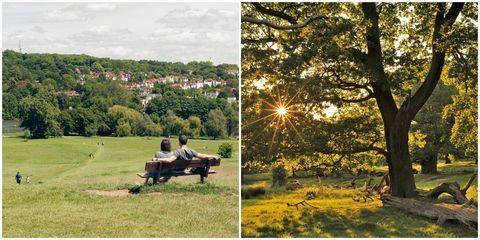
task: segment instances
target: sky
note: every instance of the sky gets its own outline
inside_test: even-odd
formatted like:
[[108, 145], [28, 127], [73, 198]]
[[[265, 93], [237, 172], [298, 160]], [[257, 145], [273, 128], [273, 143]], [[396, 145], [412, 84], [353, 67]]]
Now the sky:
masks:
[[225, 63], [238, 64], [239, 54], [239, 3], [234, 3], [3, 3], [3, 50], [10, 49], [18, 51], [20, 42], [23, 53], [45, 53], [84, 54], [100, 57], [107, 57], [115, 59], [131, 59], [138, 60], [143, 59], [175, 62], [204, 61], [211, 61], [216, 64]]

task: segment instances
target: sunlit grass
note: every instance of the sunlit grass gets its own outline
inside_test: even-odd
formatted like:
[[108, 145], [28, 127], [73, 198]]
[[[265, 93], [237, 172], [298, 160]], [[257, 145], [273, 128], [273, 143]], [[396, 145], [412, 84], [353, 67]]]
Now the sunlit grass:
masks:
[[[242, 237], [249, 237], [474, 237], [478, 234], [467, 229], [461, 225], [449, 222], [443, 226], [439, 226], [433, 221], [397, 210], [383, 207], [381, 201], [377, 199], [364, 203], [363, 200], [359, 202], [354, 200], [358, 190], [337, 187], [349, 185], [351, 179], [343, 179], [325, 178], [320, 181], [315, 178], [296, 178], [304, 186], [294, 191], [289, 191], [284, 188], [267, 188], [267, 195], [258, 198], [242, 200]], [[462, 162], [446, 166], [440, 165], [440, 170], [449, 169], [450, 174], [438, 180], [417, 183], [417, 187], [427, 189], [437, 186], [440, 182], [451, 181], [458, 181], [462, 187], [471, 175], [462, 173], [463, 167], [468, 166], [466, 170], [472, 170], [472, 164]], [[244, 186], [258, 185], [271, 186], [268, 173], [244, 175]], [[286, 203], [296, 203], [305, 199], [308, 191], [317, 191], [317, 198], [307, 201], [318, 209], [300, 206], [298, 210], [294, 207], [289, 207]], [[476, 198], [477, 186], [475, 180], [475, 185], [471, 186], [466, 196]], [[429, 177], [419, 174], [415, 176], [417, 181]], [[357, 186], [362, 186], [367, 178], [357, 180]], [[381, 178], [375, 177], [373, 184], [377, 183]], [[462, 170], [457, 175], [453, 175], [458, 169]]]
[[[107, 190], [128, 189], [138, 184], [143, 184], [143, 179], [138, 178], [135, 174], [144, 171], [144, 163], [151, 158], [158, 149], [161, 138], [104, 138], [105, 146], [97, 145], [99, 138], [68, 137], [62, 138], [23, 141], [19, 138], [3, 138], [3, 237], [234, 237], [238, 236], [238, 144], [234, 141], [229, 141], [233, 146], [233, 158], [223, 159], [220, 167], [215, 167], [217, 174], [210, 175], [206, 180], [206, 184], [200, 184], [198, 176], [172, 178], [168, 185], [142, 188], [141, 194], [121, 197], [101, 196], [88, 193], [85, 190]], [[215, 154], [219, 145], [226, 141], [189, 140], [189, 145], [198, 151], [209, 154]], [[15, 184], [14, 175], [19, 170], [24, 176], [31, 175], [31, 183], [19, 185]], [[90, 152], [96, 152], [96, 159], [89, 159]], [[171, 143], [177, 143], [174, 138]], [[147, 193], [159, 193], [152, 195]]]

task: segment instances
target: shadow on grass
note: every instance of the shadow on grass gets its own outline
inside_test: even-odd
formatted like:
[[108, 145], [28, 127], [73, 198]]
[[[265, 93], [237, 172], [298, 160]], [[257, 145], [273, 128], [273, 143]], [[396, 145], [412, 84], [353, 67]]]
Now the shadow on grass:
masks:
[[212, 183], [179, 183], [174, 182], [170, 183], [151, 185], [137, 185], [129, 187], [129, 193], [136, 194], [142, 194], [159, 192], [168, 193], [194, 193], [207, 195], [210, 194], [218, 194], [233, 195], [238, 194], [237, 190], [233, 188], [225, 186], [219, 186]]
[[[449, 236], [437, 234], [441, 228], [444, 235], [446, 233], [451, 234], [455, 237], [477, 237], [477, 233], [455, 223], [448, 222], [442, 227], [435, 225], [435, 222], [427, 219], [422, 219], [415, 216], [388, 208], [381, 208], [377, 209], [361, 209], [352, 213], [348, 212], [344, 215], [332, 210], [322, 211], [317, 211], [310, 209], [302, 209], [299, 217], [284, 216], [280, 223], [261, 226], [255, 229], [260, 236], [255, 237], [348, 237], [362, 238], [377, 237], [447, 237]], [[242, 237], [250, 237], [242, 235]]]

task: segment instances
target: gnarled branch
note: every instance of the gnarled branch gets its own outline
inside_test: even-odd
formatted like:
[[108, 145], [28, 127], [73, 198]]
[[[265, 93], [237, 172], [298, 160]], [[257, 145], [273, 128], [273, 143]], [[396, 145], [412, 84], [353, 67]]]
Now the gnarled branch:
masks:
[[247, 22], [255, 24], [264, 25], [279, 30], [291, 30], [303, 28], [315, 20], [320, 19], [328, 19], [329, 17], [322, 14], [318, 14], [308, 18], [304, 21], [302, 23], [287, 25], [278, 25], [263, 19], [258, 19], [246, 16], [242, 16], [241, 19], [242, 22]]

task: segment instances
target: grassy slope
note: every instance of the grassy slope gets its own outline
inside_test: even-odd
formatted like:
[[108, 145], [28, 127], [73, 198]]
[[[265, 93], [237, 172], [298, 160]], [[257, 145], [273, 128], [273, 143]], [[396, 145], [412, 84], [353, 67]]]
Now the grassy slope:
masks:
[[[303, 183], [303, 188], [293, 191], [287, 191], [283, 188], [269, 188], [271, 182], [268, 174], [257, 174], [253, 175], [244, 175], [244, 186], [263, 185], [267, 187], [267, 195], [256, 199], [242, 200], [242, 237], [249, 237], [474, 237], [478, 235], [459, 225], [448, 223], [442, 227], [436, 225], [433, 221], [392, 209], [383, 208], [380, 201], [357, 202], [352, 199], [357, 195], [356, 190], [348, 189], [341, 189], [325, 186], [330, 184], [341, 185], [347, 185], [351, 180], [322, 179], [323, 187], [319, 188], [318, 180], [311, 178], [302, 178], [297, 180]], [[477, 166], [466, 162], [461, 162], [450, 165], [439, 164], [439, 168], [443, 175], [416, 175], [417, 187], [425, 189], [429, 189], [445, 181], [457, 181], [463, 186], [471, 175], [463, 173], [464, 168], [471, 170]], [[286, 203], [295, 203], [304, 199], [308, 190], [313, 190], [319, 192], [318, 197], [308, 202], [317, 207], [316, 209], [299, 206], [299, 210], [287, 206]], [[477, 199], [477, 180], [474, 185], [472, 185], [467, 194], [469, 198]], [[362, 186], [366, 179], [357, 181], [358, 186]], [[380, 178], [376, 178], [374, 183], [378, 182]]]
[[[160, 138], [104, 138], [105, 146], [97, 146], [98, 138], [68, 137], [43, 140], [30, 140], [26, 142], [18, 138], [3, 138], [3, 237], [208, 237], [238, 237], [238, 145], [233, 140], [234, 154], [231, 159], [222, 159], [222, 166], [213, 168], [219, 173], [209, 176], [207, 182], [212, 183], [199, 191], [189, 192], [198, 185], [199, 176], [173, 178], [169, 184], [174, 187], [158, 195], [142, 195], [123, 197], [113, 197], [92, 195], [84, 191], [88, 189], [114, 190], [132, 187], [135, 183], [142, 184], [142, 180], [134, 175], [138, 172], [143, 172], [144, 162], [150, 159], [159, 147]], [[189, 147], [208, 154], [214, 154], [223, 141], [212, 141], [190, 140]], [[31, 174], [31, 184], [16, 185], [13, 177], [18, 170], [25, 176]], [[96, 159], [90, 160], [88, 155], [92, 152], [96, 152]], [[213, 186], [215, 191], [207, 191], [209, 186]]]

